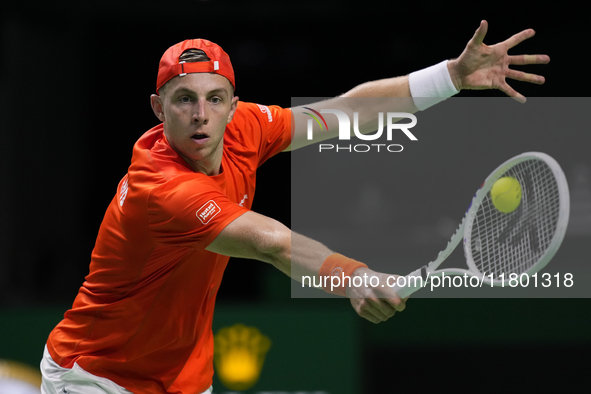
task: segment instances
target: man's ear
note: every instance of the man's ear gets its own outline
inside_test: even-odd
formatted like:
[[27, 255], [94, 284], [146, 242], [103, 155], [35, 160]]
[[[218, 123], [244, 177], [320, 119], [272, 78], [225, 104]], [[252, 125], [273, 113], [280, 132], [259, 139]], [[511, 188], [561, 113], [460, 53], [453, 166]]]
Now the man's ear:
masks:
[[165, 122], [165, 118], [163, 108], [163, 102], [162, 104], [163, 99], [159, 96], [155, 94], [152, 94], [150, 98], [151, 102], [151, 106], [153, 111], [156, 116], [161, 122]]
[[228, 118], [227, 123], [230, 123], [233, 118], [234, 115], [238, 105], [239, 97], [237, 96], [233, 96], [231, 103], [231, 109]]

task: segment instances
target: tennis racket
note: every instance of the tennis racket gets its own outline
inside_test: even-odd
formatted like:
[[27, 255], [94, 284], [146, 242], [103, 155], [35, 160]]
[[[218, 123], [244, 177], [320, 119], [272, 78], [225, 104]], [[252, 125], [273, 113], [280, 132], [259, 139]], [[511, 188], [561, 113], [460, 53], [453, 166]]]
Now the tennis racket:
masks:
[[[426, 285], [431, 277], [446, 275], [461, 275], [476, 276], [490, 286], [499, 286], [506, 283], [511, 273], [532, 275], [547, 265], [561, 245], [567, 228], [570, 208], [569, 192], [567, 182], [563, 172], [558, 163], [547, 154], [538, 152], [527, 152], [514, 157], [503, 163], [489, 175], [475, 195], [459, 227], [449, 241], [446, 248], [440, 252], [435, 260], [406, 276], [404, 281], [401, 277], [393, 288], [401, 298], [405, 298]], [[517, 179], [521, 186], [522, 196], [519, 206], [513, 211], [509, 213], [500, 212], [492, 203], [490, 192], [493, 185], [499, 178], [507, 176]], [[453, 268], [436, 270], [463, 239], [467, 269]]]

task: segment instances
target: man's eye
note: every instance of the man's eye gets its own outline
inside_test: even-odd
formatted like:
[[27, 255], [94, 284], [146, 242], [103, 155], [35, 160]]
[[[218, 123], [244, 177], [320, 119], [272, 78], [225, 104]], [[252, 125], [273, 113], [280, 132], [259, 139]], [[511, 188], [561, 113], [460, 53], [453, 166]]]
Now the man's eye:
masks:
[[182, 103], [187, 103], [191, 102], [191, 98], [187, 96], [183, 96], [179, 98]]
[[222, 102], [222, 99], [218, 97], [213, 97], [211, 100], [213, 104], [218, 104]]

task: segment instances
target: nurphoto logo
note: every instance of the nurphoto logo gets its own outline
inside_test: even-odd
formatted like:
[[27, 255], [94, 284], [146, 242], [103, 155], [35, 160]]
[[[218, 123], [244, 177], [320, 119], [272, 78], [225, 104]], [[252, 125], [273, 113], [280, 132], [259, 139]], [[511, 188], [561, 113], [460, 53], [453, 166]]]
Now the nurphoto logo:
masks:
[[[383, 112], [379, 112], [377, 116], [378, 122], [378, 129], [372, 134], [364, 134], [359, 131], [359, 112], [353, 112], [353, 134], [359, 139], [365, 141], [374, 141], [379, 139], [384, 133], [384, 117], [386, 120], [386, 141], [393, 141], [394, 131], [399, 130], [412, 141], [417, 141], [417, 138], [408, 130], [417, 124], [417, 119], [415, 115], [409, 113], [399, 112], [387, 112], [385, 116]], [[333, 109], [321, 109], [320, 112], [308, 107], [303, 107], [312, 113], [303, 112], [312, 118], [307, 120], [307, 140], [313, 140], [313, 130], [314, 120], [320, 127], [321, 131], [328, 130], [328, 126], [326, 121], [322, 114], [332, 114], [336, 115], [338, 121], [339, 129], [338, 139], [342, 141], [351, 140], [351, 122], [349, 117], [344, 111]], [[366, 152], [373, 151], [401, 152], [404, 147], [400, 144], [371, 143], [373, 144], [351, 144], [347, 145], [331, 144], [319, 144], [319, 152], [328, 151]], [[402, 119], [410, 119], [410, 123], [395, 123]]]

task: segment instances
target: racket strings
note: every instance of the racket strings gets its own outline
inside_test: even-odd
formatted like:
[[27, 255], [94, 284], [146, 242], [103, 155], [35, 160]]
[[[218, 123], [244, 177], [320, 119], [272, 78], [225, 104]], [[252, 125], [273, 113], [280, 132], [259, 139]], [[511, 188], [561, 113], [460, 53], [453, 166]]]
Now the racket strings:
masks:
[[519, 274], [527, 271], [542, 257], [548, 248], [556, 232], [559, 214], [559, 205], [560, 195], [557, 183], [551, 169], [544, 161], [536, 159], [529, 159], [516, 164], [498, 177], [510, 176], [518, 180], [522, 189], [521, 203], [516, 210], [510, 213], [502, 213], [495, 208], [490, 197], [490, 192], [485, 196], [475, 216], [469, 245], [474, 263], [479, 271], [486, 276], [493, 274], [495, 279], [504, 274], [506, 279], [511, 272]]

